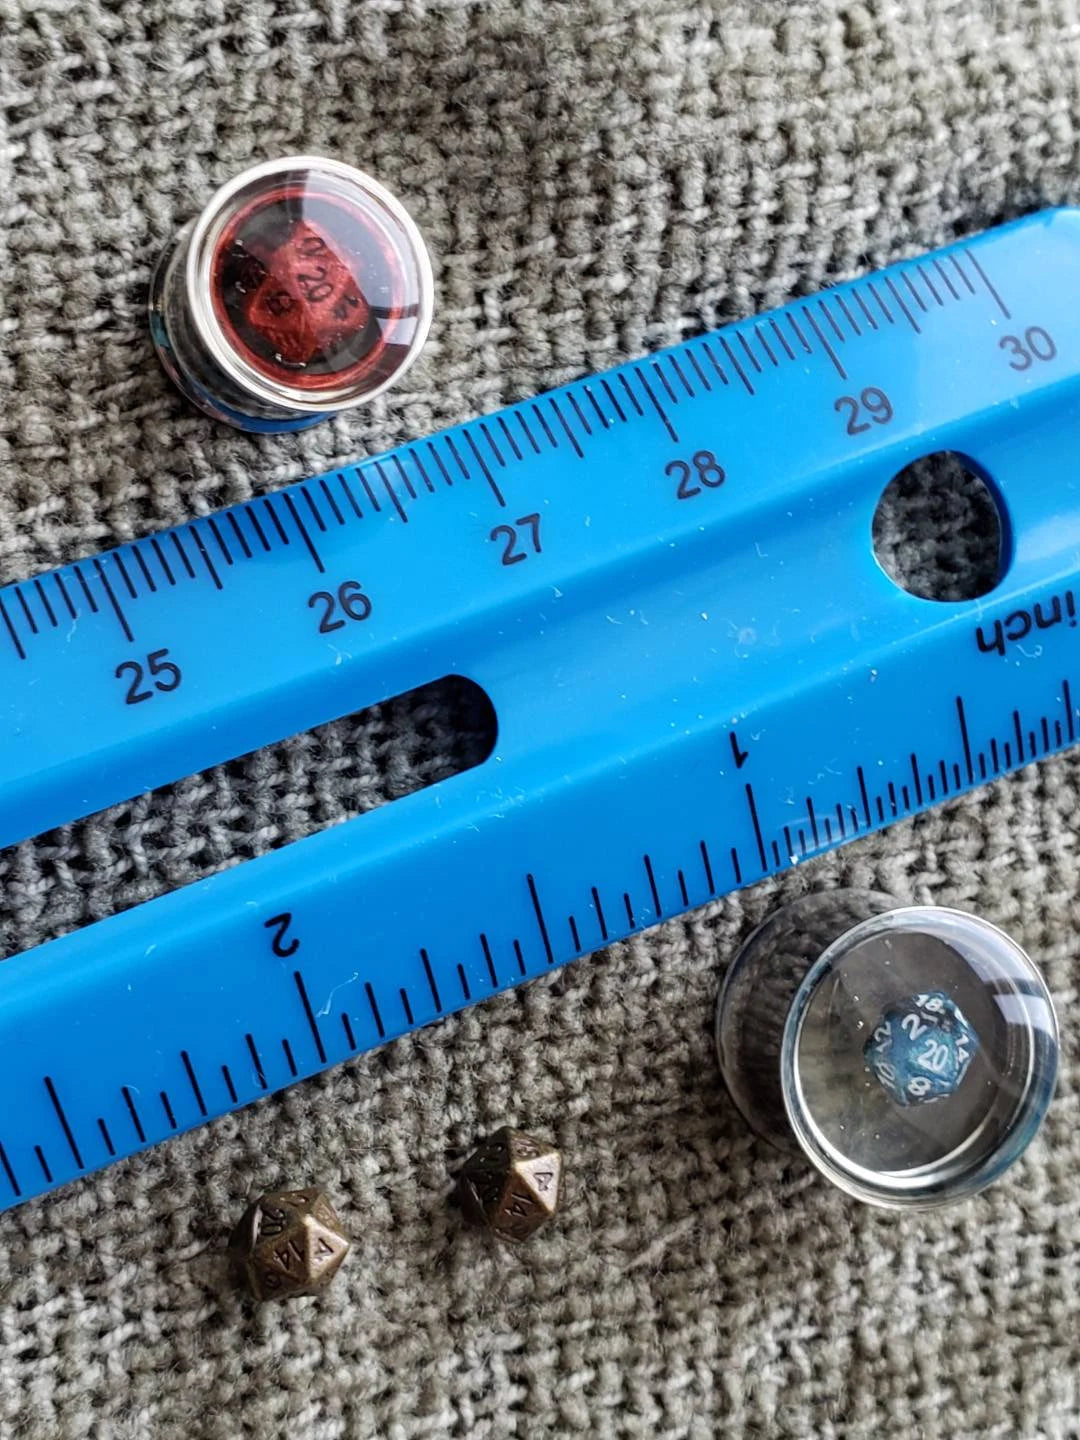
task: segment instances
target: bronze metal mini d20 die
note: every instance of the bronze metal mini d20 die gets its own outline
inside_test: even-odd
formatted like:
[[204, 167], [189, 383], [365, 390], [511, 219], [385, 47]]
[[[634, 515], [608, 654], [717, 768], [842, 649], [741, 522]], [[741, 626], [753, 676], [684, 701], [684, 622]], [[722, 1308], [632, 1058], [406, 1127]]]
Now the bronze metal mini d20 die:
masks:
[[528, 1238], [555, 1213], [559, 1204], [562, 1169], [561, 1154], [553, 1144], [504, 1126], [487, 1139], [465, 1164], [458, 1181], [458, 1193], [464, 1214], [471, 1223], [487, 1228], [501, 1239], [516, 1243]]
[[233, 1233], [229, 1247], [233, 1262], [248, 1291], [256, 1300], [281, 1299], [316, 1294], [328, 1286], [350, 1250], [350, 1244], [339, 1219], [325, 1194], [317, 1188], [269, 1192], [250, 1205]]

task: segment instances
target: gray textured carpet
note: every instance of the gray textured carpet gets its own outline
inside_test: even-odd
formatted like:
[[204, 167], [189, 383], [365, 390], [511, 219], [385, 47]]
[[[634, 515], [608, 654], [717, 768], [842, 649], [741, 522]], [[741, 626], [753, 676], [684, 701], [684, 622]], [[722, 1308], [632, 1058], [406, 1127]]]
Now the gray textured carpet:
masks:
[[[0, 1219], [0, 1436], [56, 1440], [416, 1437], [988, 1436], [1060, 1439], [1080, 1435], [1080, 1130], [1068, 1024], [1074, 1007], [1080, 762], [1064, 758], [607, 953]], [[5, 581], [321, 469], [1044, 204], [1080, 199], [1080, 8], [1074, 0], [867, 0], [863, 3], [693, 3], [689, 0], [245, 0], [0, 0], [0, 573]], [[1006, 1183], [959, 1209], [908, 1221], [853, 1205], [749, 1136], [718, 1083], [708, 1032], [719, 975], [746, 929], [785, 895], [842, 880], [978, 910], [1011, 929], [1043, 963], [1067, 1021], [1064, 1082], [1042, 1140]], [[439, 305], [431, 348], [400, 390], [365, 413], [290, 439], [244, 439], [191, 412], [156, 369], [142, 315], [148, 274], [158, 249], [217, 183], [255, 159], [301, 149], [337, 154], [375, 172], [410, 203], [435, 253]], [[453, 714], [396, 708], [215, 773], [0, 857], [0, 936], [7, 953], [406, 789], [448, 764]], [[220, 1240], [252, 1189], [324, 1176], [358, 1238], [352, 1263], [325, 1301], [248, 1315], [220, 1282]], [[530, 1249], [510, 1255], [463, 1234], [445, 1202], [447, 1172], [477, 1133], [508, 1118], [560, 1138], [571, 1187], [564, 1219]]]

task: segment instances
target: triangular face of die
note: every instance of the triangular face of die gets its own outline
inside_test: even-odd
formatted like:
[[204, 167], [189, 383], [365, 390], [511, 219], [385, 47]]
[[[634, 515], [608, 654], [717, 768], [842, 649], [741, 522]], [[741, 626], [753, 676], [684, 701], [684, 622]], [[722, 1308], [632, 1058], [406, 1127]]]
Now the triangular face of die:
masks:
[[556, 1153], [549, 1153], [529, 1159], [520, 1159], [515, 1162], [514, 1169], [515, 1176], [526, 1184], [536, 1197], [540, 1205], [549, 1213], [554, 1213], [557, 1207], [561, 1180], [561, 1157]]

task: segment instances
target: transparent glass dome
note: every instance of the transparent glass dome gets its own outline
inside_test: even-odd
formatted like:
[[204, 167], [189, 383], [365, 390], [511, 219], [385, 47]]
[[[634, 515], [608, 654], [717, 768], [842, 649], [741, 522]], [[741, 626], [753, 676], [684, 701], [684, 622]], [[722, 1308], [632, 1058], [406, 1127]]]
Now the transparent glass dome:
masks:
[[342, 162], [314, 157], [289, 157], [252, 167], [218, 190], [191, 227], [179, 235], [157, 267], [150, 298], [151, 328], [160, 358], [174, 381], [205, 410], [244, 429], [291, 429], [374, 398], [403, 375], [424, 345], [432, 316], [433, 282], [429, 258], [419, 231], [399, 201], [370, 176]]
[[780, 910], [750, 937], [731, 966], [717, 1009], [717, 1044], [721, 1067], [734, 1100], [751, 1125], [778, 1145], [797, 1145], [834, 1184], [863, 1200], [893, 1207], [929, 1207], [962, 1198], [989, 1185], [1025, 1151], [1047, 1111], [1056, 1078], [1058, 1050], [1056, 1018], [1046, 986], [1027, 955], [1003, 932], [977, 916], [938, 907], [901, 907], [888, 895], [840, 891], [807, 896]]

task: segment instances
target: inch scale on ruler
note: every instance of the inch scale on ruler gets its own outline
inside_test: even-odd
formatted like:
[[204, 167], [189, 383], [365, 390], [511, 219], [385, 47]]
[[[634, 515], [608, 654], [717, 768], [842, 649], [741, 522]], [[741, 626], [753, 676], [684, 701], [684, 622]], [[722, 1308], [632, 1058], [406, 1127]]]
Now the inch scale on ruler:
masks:
[[[4, 962], [0, 967], [0, 1206], [14, 1204], [588, 951], [1067, 746], [1077, 739], [1076, 586], [1080, 578], [1080, 488], [1073, 474], [1080, 430], [1080, 318], [1068, 299], [1080, 285], [1080, 213], [1048, 212], [324, 476], [0, 591], [0, 845], [20, 839], [449, 674], [463, 675], [487, 692], [499, 722], [495, 752], [479, 767], [351, 821]], [[917, 600], [889, 582], [872, 557], [872, 514], [889, 479], [920, 454], [957, 450], [991, 480], [1008, 523], [1007, 573], [993, 595], [959, 605]]]

